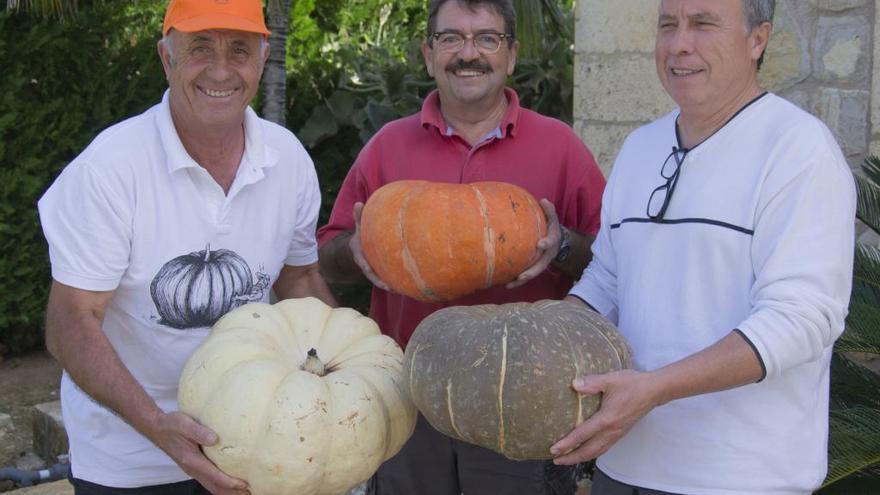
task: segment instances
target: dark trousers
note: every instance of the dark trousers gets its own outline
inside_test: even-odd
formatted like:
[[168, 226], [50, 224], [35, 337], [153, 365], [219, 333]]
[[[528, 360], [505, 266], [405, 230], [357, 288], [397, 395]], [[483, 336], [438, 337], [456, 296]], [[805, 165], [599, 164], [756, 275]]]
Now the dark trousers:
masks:
[[590, 495], [676, 495], [671, 493], [628, 485], [617, 481], [609, 477], [596, 467], [593, 476]]
[[371, 481], [368, 492], [372, 495], [572, 495], [576, 492], [575, 471], [573, 467], [556, 466], [548, 461], [512, 461], [490, 450], [453, 439], [441, 434], [419, 415], [415, 431], [413, 435], [398, 454], [384, 463]]
[[209, 492], [195, 480], [190, 480], [174, 483], [133, 488], [117, 488], [100, 485], [79, 479], [73, 477], [72, 470], [68, 471], [68, 479], [73, 486], [75, 495], [110, 495], [119, 494], [142, 495], [209, 495]]

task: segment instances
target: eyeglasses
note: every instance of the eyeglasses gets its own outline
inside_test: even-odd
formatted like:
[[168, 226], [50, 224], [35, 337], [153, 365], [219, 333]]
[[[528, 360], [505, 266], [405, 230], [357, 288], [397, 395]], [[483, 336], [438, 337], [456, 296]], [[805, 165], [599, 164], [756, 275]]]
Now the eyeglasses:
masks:
[[685, 157], [689, 150], [685, 148], [680, 148], [673, 146], [671, 152], [662, 164], [660, 174], [667, 181], [653, 190], [649, 198], [646, 210], [647, 217], [655, 221], [662, 220], [668, 207], [678, 181], [681, 167]]
[[437, 42], [438, 49], [443, 52], [457, 52], [464, 48], [465, 41], [472, 40], [476, 49], [483, 54], [493, 54], [499, 51], [503, 41], [506, 39], [513, 39], [513, 35], [508, 33], [487, 32], [483, 32], [475, 34], [464, 34], [454, 31], [443, 31], [434, 33], [430, 36]]

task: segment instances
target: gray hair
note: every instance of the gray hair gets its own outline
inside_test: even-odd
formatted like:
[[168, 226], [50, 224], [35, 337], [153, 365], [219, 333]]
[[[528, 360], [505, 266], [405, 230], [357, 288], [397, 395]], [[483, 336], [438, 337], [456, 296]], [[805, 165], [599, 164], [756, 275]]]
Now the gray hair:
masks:
[[[173, 44], [172, 37], [176, 31], [174, 29], [170, 29], [166, 35], [161, 38], [160, 42], [167, 51], [171, 57], [173, 62], [174, 57]], [[261, 58], [265, 57], [266, 52], [269, 48], [269, 44], [268, 40], [266, 36], [260, 36], [260, 52]]]
[[[516, 12], [511, 0], [455, 0], [462, 6], [474, 11], [480, 7], [492, 9], [503, 18], [505, 26], [505, 32], [512, 36], [508, 39], [509, 46], [513, 44], [516, 36]], [[430, 0], [429, 11], [427, 26], [427, 41], [430, 46], [432, 43], [432, 35], [436, 32], [437, 24], [437, 16], [440, 9], [448, 0]]]
[[763, 23], [768, 22], [772, 23], [775, 10], [775, 0], [743, 0], [743, 6], [748, 30], [750, 31], [757, 27]]
[[[766, 22], [772, 24], [775, 10], [775, 0], [742, 0], [742, 2], [747, 31], [750, 32], [757, 27]], [[764, 53], [762, 53], [757, 63], [757, 69], [760, 70], [764, 60]]]

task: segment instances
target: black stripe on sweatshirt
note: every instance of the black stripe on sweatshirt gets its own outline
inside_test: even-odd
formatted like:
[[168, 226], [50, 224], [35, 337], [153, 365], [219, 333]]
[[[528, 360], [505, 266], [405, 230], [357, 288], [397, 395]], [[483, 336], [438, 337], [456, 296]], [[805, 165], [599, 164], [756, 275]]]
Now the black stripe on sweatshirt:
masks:
[[749, 235], [754, 235], [754, 231], [740, 226], [716, 220], [700, 218], [666, 219], [634, 218], [626, 218], [617, 223], [611, 225], [610, 228], [615, 229], [620, 228], [623, 223], [648, 223], [669, 225], [695, 223], [700, 224], [706, 224], [725, 228]]

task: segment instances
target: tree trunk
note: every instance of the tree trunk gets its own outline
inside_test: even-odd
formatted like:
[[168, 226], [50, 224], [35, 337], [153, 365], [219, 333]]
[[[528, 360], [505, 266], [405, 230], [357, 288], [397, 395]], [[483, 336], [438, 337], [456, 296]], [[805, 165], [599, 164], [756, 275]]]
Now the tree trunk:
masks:
[[263, 98], [262, 116], [266, 119], [284, 126], [286, 122], [286, 48], [289, 26], [290, 0], [269, 0], [267, 8], [267, 26], [271, 32], [269, 39], [270, 53], [262, 76]]

